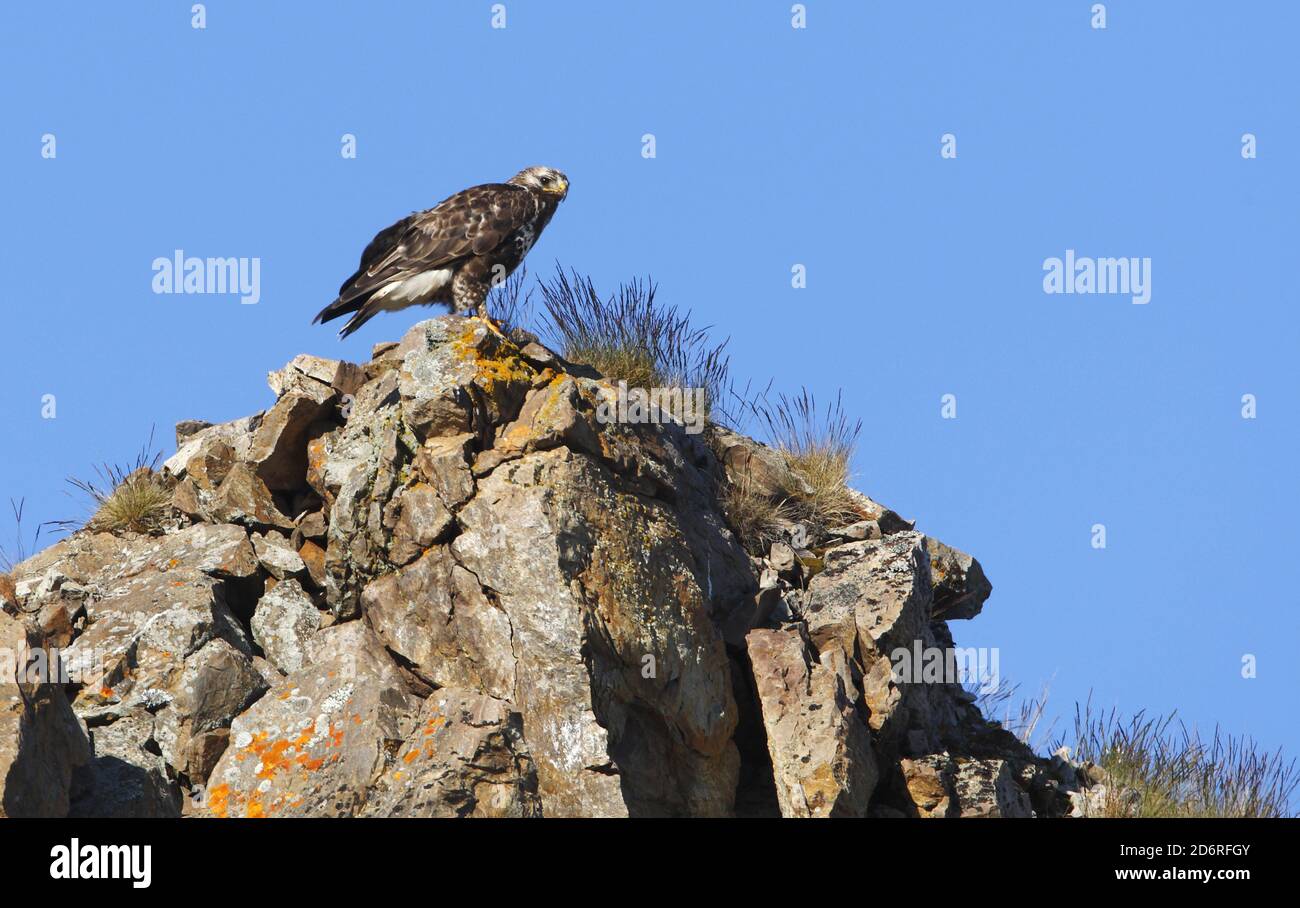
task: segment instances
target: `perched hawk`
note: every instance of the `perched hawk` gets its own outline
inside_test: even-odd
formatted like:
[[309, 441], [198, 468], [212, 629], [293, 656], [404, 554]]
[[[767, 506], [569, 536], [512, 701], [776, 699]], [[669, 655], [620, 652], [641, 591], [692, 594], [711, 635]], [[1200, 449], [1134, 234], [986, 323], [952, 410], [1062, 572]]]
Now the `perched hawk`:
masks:
[[490, 183], [463, 190], [430, 209], [414, 213], [378, 233], [363, 252], [358, 270], [342, 284], [337, 299], [318, 314], [313, 323], [327, 322], [353, 312], [339, 333], [345, 339], [380, 311], [394, 311], [418, 304], [445, 303], [457, 311], [473, 311], [486, 320], [486, 298], [490, 288], [506, 278], [523, 260], [567, 194], [568, 180], [562, 172], [546, 167], [532, 167], [521, 171], [505, 183]]

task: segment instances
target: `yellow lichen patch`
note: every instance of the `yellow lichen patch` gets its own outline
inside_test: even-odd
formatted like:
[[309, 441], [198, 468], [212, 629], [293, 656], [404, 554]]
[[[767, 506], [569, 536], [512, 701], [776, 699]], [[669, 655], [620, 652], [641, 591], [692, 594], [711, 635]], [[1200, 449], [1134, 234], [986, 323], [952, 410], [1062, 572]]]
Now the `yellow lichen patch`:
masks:
[[810, 577], [822, 572], [826, 566], [823, 558], [815, 555], [813, 558], [800, 558], [800, 562], [807, 571]]
[[497, 444], [502, 450], [517, 451], [522, 451], [533, 435], [531, 426], [516, 422], [510, 425]]
[[532, 382], [537, 375], [537, 370], [521, 357], [519, 348], [508, 340], [503, 339], [499, 341], [500, 348], [496, 355], [482, 355], [478, 341], [479, 325], [470, 323], [461, 334], [451, 345], [454, 352], [460, 359], [473, 363], [477, 371], [477, 379], [486, 391], [491, 392], [497, 383]]
[[843, 787], [836, 778], [830, 765], [823, 763], [818, 765], [812, 773], [800, 781], [800, 786], [806, 803], [813, 812], [821, 812], [827, 805], [832, 803]]

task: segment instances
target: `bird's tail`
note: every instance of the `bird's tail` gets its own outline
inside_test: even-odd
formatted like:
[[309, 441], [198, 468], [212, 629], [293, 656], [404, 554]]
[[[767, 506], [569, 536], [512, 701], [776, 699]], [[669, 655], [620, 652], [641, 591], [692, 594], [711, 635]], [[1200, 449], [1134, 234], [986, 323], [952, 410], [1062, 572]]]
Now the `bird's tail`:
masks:
[[354, 313], [339, 331], [340, 338], [346, 338], [357, 330], [377, 313], [378, 307], [368, 306], [369, 296], [363, 296], [345, 301], [341, 298], [337, 299], [318, 313], [313, 320], [312, 324], [321, 324], [350, 313]]
[[364, 305], [365, 297], [355, 298], [345, 301], [340, 297], [321, 310], [314, 318], [312, 324], [320, 324], [330, 321], [343, 315], [358, 310]]

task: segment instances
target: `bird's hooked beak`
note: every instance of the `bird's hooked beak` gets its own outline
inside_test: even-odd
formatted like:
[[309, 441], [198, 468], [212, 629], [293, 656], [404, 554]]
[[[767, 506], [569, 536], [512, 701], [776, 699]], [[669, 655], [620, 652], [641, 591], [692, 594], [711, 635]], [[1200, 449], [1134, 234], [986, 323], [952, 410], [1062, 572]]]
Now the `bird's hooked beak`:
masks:
[[567, 180], [561, 178], [555, 183], [545, 189], [547, 192], [559, 195], [561, 199], [565, 198], [567, 195], [568, 184]]

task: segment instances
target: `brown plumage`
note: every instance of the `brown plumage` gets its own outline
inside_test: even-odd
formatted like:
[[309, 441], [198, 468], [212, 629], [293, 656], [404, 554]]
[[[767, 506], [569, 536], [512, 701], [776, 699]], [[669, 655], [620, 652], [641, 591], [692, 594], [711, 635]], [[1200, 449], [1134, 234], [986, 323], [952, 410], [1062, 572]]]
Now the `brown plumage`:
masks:
[[472, 311], [485, 318], [487, 291], [510, 275], [520, 264], [567, 194], [568, 180], [562, 172], [546, 167], [531, 167], [520, 172], [505, 183], [480, 185], [461, 191], [428, 210], [416, 212], [379, 232], [364, 250], [358, 270], [342, 284], [337, 299], [318, 314], [313, 323], [323, 323], [353, 312], [339, 333], [346, 338], [380, 311], [394, 311], [414, 305], [445, 303], [457, 311]]

